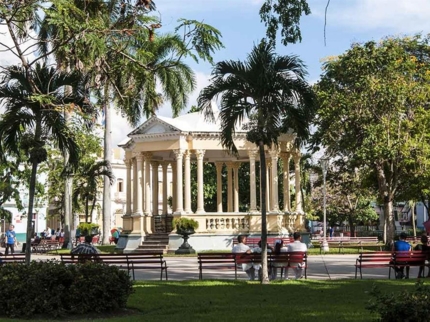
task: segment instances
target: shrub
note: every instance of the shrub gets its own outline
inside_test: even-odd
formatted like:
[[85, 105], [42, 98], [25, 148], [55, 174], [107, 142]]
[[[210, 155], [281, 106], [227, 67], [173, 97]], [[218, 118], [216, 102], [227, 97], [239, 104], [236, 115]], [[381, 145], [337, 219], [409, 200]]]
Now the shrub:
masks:
[[380, 316], [380, 321], [385, 322], [402, 322], [406, 321], [425, 322], [429, 320], [430, 312], [430, 307], [428, 303], [430, 296], [430, 287], [425, 285], [422, 281], [418, 281], [415, 285], [415, 289], [411, 292], [405, 290], [398, 293], [384, 294], [375, 286], [370, 293], [374, 300], [370, 300], [367, 309], [374, 313], [378, 313]]
[[132, 283], [127, 272], [120, 270], [116, 267], [98, 263], [89, 262], [84, 264], [68, 265], [53, 261], [43, 262], [32, 261], [29, 266], [21, 264], [11, 264], [3, 265], [0, 270], [0, 288], [2, 292], [2, 299], [0, 303], [0, 314], [13, 318], [18, 317], [30, 317], [36, 314], [43, 314], [47, 316], [55, 317], [73, 314], [83, 314], [91, 312], [106, 312], [125, 307], [129, 295], [133, 292]]
[[173, 224], [175, 228], [176, 226], [177, 231], [186, 230], [193, 230], [197, 229], [199, 225], [198, 222], [192, 219], [181, 217], [180, 218], [176, 218], [173, 220]]
[[82, 222], [84, 223], [81, 223], [76, 227], [80, 230], [81, 236], [92, 235], [100, 234], [99, 233], [99, 225], [94, 223], [88, 223]]

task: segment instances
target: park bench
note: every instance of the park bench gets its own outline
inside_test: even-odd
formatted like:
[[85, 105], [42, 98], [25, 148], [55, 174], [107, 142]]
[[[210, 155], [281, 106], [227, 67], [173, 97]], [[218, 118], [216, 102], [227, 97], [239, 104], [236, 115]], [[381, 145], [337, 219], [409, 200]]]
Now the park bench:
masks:
[[118, 268], [127, 270], [129, 274], [131, 273], [134, 281], [135, 279], [135, 270], [151, 270], [160, 269], [160, 280], [163, 280], [163, 273], [164, 271], [166, 281], [168, 279], [166, 262], [163, 258], [163, 254], [161, 253], [143, 253], [121, 254], [61, 254], [61, 261], [65, 264], [74, 264], [83, 263], [88, 261], [95, 262], [99, 262], [104, 264], [117, 266]]
[[2, 265], [7, 264], [13, 263], [17, 264], [21, 264], [25, 263], [25, 254], [10, 254], [6, 255], [2, 254], [1, 256], [0, 254], [0, 258]]
[[[377, 237], [332, 237], [327, 239], [327, 244], [328, 242], [329, 247], [338, 248], [339, 253], [344, 252], [344, 248], [357, 248], [357, 250], [363, 252], [364, 248], [370, 246], [378, 248], [380, 252], [385, 245], [379, 241]], [[320, 254], [323, 250], [323, 238], [320, 241]]]
[[61, 249], [61, 245], [59, 241], [55, 240], [47, 239], [43, 239], [38, 243], [33, 243], [31, 244], [31, 248], [33, 253], [46, 253], [50, 251], [54, 251], [58, 253], [58, 249]]
[[391, 251], [376, 251], [378, 252], [364, 253], [360, 253], [359, 257], [356, 259], [355, 270], [355, 278], [357, 278], [357, 273], [360, 272], [360, 277], [362, 280], [362, 268], [388, 268], [390, 273], [391, 262], [393, 258], [393, 255]]
[[[393, 253], [393, 257], [390, 266], [389, 278], [391, 278], [391, 269], [395, 270], [396, 267], [401, 268], [415, 266], [415, 267], [424, 266], [429, 266], [429, 264], [424, 263], [428, 257], [427, 252], [417, 251], [398, 251]], [[409, 277], [407, 273], [407, 279]]]
[[234, 270], [235, 278], [237, 280], [237, 271], [236, 254], [230, 253], [199, 253], [197, 254], [199, 269], [199, 280], [203, 279], [203, 270], [206, 269], [224, 270], [225, 269], [230, 270]]
[[[276, 240], [282, 240], [284, 245], [286, 245], [294, 241], [292, 238], [286, 237], [268, 237], [267, 240], [267, 244], [272, 247], [275, 247], [275, 244]], [[246, 240], [246, 245], [247, 245], [251, 248], [258, 247], [258, 243], [261, 239], [261, 237], [247, 237]], [[238, 245], [237, 238], [233, 238], [233, 246]]]
[[[235, 275], [235, 279], [237, 279], [237, 267], [241, 269], [241, 265], [248, 263], [261, 264], [261, 253], [253, 253], [249, 254], [245, 253], [198, 253], [199, 275], [199, 279], [203, 279], [203, 269], [211, 269], [218, 270], [223, 269], [234, 270]], [[301, 267], [305, 270], [304, 273], [305, 278], [307, 278], [307, 252], [286, 252], [278, 255], [268, 253], [268, 267], [269, 269], [275, 265], [275, 263], [282, 263], [277, 267], [281, 268], [281, 277], [284, 270], [295, 267], [298, 263], [305, 264]]]

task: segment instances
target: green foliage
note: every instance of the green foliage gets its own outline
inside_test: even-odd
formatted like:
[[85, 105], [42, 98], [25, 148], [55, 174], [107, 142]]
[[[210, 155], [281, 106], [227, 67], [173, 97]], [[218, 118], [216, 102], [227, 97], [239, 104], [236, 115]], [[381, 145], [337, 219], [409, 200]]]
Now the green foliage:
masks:
[[99, 227], [99, 225], [94, 223], [80, 223], [77, 227], [79, 230], [80, 228], [81, 236], [91, 235], [93, 231], [98, 231]]
[[173, 221], [173, 226], [176, 227], [177, 231], [188, 230], [194, 230], [198, 228], [199, 227], [199, 223], [196, 221], [192, 219], [183, 217], [178, 217], [180, 218], [175, 218]]
[[384, 292], [378, 287], [374, 286], [370, 294], [373, 298], [366, 307], [371, 313], [378, 313], [382, 322], [401, 322], [405, 321], [424, 322], [429, 321], [430, 309], [428, 303], [430, 296], [430, 286], [424, 285], [424, 281], [418, 281], [415, 285], [415, 289], [411, 291], [407, 290], [403, 290], [398, 293], [392, 293], [388, 294]]
[[267, 37], [273, 42], [276, 42], [277, 35], [279, 27], [281, 27], [281, 41], [283, 45], [287, 46], [288, 43], [296, 43], [297, 41], [301, 42], [302, 38], [300, 28], [299, 29], [300, 19], [302, 14], [309, 15], [311, 11], [307, 0], [265, 0], [260, 10], [259, 14], [267, 29], [266, 32]]
[[82, 314], [94, 312], [100, 313], [114, 311], [120, 308], [125, 308], [128, 298], [132, 292], [132, 282], [126, 271], [120, 270], [116, 267], [95, 263], [89, 263], [73, 265], [66, 265], [51, 261], [45, 262], [32, 261], [30, 265], [10, 264], [2, 266], [0, 273], [0, 287], [3, 291], [0, 306], [1, 315], [13, 318], [29, 318], [41, 313], [46, 317], [70, 316], [72, 314]]
[[317, 129], [313, 138], [314, 147], [324, 146], [327, 150], [328, 155], [337, 160], [342, 160], [351, 172], [356, 168], [373, 173], [374, 182], [370, 184], [378, 187], [378, 196], [386, 211], [387, 236], [390, 240], [394, 234], [392, 217], [389, 213], [395, 198], [402, 189], [403, 182], [407, 183], [410, 177], [415, 175], [416, 168], [428, 169], [430, 157], [430, 134], [428, 130], [430, 126], [430, 111], [427, 107], [430, 93], [430, 81], [429, 38], [418, 35], [414, 37], [396, 38], [388, 38], [377, 43], [373, 41], [362, 44], [355, 44], [345, 53], [337, 57], [328, 58], [324, 65], [324, 73], [316, 88], [319, 104], [315, 125]]

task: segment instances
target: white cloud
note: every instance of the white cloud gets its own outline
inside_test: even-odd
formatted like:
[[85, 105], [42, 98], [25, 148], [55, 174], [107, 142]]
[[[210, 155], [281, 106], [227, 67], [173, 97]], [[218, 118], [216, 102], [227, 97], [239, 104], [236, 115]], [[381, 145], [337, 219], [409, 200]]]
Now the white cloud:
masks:
[[[370, 31], [380, 29], [385, 32], [400, 33], [415, 33], [430, 30], [430, 21], [428, 18], [430, 15], [430, 2], [426, 0], [362, 0], [331, 2], [327, 12], [327, 22], [328, 26], [336, 24], [357, 31]], [[326, 2], [322, 3], [319, 1], [311, 5], [312, 13], [323, 18]]]

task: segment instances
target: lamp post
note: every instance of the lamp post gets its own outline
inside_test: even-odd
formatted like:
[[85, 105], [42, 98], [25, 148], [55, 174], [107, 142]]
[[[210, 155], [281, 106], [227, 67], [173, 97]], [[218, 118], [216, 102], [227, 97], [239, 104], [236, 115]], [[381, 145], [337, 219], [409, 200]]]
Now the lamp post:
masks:
[[327, 220], [326, 219], [326, 177], [328, 166], [328, 158], [321, 158], [320, 161], [321, 166], [323, 175], [323, 250], [325, 251], [329, 251], [329, 246], [327, 242], [326, 236], [327, 230], [326, 224]]

